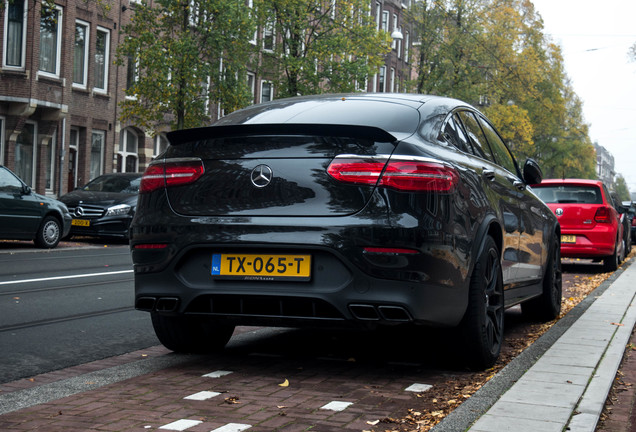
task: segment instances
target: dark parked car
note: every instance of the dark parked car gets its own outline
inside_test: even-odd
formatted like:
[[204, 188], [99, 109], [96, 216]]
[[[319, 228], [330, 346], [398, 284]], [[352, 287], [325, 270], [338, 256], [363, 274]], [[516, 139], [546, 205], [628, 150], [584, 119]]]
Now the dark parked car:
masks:
[[0, 165], [0, 239], [33, 240], [36, 246], [43, 248], [53, 248], [57, 246], [61, 238], [69, 233], [71, 218], [68, 210], [64, 204], [54, 199], [37, 194], [18, 177], [6, 167]]
[[623, 205], [627, 210], [627, 217], [630, 223], [630, 229], [632, 244], [636, 242], [636, 203], [629, 201], [623, 201]]
[[607, 187], [600, 180], [576, 179], [545, 179], [541, 184], [534, 187], [535, 192], [551, 208], [558, 218], [562, 229], [561, 244], [561, 255], [564, 257], [603, 260], [605, 271], [615, 271], [625, 257], [625, 250], [624, 227], [621, 215]]
[[147, 168], [141, 183], [138, 207], [131, 229], [131, 248], [135, 271], [135, 308], [150, 312], [156, 334], [165, 346], [176, 351], [208, 351], [223, 348], [237, 325], [363, 327], [408, 324], [457, 328], [458, 343], [472, 367], [487, 367], [496, 361], [503, 341], [504, 308], [521, 303], [524, 312], [545, 319], [556, 318], [561, 308], [560, 231], [555, 215], [526, 185], [541, 182], [541, 169], [530, 159], [520, 168], [494, 128], [480, 112], [458, 100], [420, 95], [358, 94], [313, 96], [279, 100], [234, 112], [210, 127], [168, 133], [169, 148]]
[[128, 238], [129, 227], [134, 215], [137, 203], [137, 199], [142, 173], [112, 173], [99, 176], [82, 187], [62, 196], [60, 200], [66, 204], [73, 217], [70, 235], [103, 237], [112, 238]]

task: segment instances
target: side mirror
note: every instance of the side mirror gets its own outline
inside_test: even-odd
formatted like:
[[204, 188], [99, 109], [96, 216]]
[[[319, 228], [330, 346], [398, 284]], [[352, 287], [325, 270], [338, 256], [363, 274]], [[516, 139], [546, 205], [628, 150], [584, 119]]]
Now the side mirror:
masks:
[[24, 185], [22, 189], [22, 194], [25, 195], [30, 195], [32, 193], [32, 189], [29, 186], [25, 185]]
[[536, 161], [530, 158], [526, 160], [523, 169], [523, 179], [526, 184], [537, 184], [541, 183], [543, 176], [542, 170]]

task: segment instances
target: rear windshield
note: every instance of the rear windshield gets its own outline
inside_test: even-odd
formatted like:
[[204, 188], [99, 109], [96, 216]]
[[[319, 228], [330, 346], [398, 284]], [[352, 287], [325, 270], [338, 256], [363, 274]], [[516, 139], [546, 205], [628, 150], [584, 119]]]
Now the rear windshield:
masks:
[[543, 186], [534, 188], [535, 193], [546, 203], [555, 203], [564, 204], [568, 203], [589, 204], [603, 204], [600, 188], [593, 186], [558, 185], [560, 186]]

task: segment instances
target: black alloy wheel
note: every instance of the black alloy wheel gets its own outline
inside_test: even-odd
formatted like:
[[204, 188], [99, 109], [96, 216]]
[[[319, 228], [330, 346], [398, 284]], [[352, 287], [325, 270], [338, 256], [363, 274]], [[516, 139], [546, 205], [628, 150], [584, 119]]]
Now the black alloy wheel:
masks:
[[468, 308], [459, 328], [468, 366], [477, 369], [484, 369], [493, 366], [500, 354], [504, 333], [504, 303], [503, 280], [499, 250], [493, 238], [488, 236], [473, 271], [470, 284]]

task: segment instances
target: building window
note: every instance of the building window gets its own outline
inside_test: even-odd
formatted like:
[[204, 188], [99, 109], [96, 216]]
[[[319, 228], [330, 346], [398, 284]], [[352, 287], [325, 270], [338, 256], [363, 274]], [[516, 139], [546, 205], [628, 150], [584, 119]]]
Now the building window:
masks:
[[395, 79], [396, 77], [395, 70], [396, 69], [392, 68], [390, 70], [390, 88], [389, 92], [394, 93], [395, 91]]
[[273, 85], [271, 82], [267, 81], [262, 81], [261, 84], [261, 102], [265, 102], [270, 101], [273, 99]]
[[381, 29], [388, 33], [389, 30], [389, 12], [387, 11], [383, 11], [382, 14]]
[[164, 134], [158, 134], [155, 136], [154, 145], [154, 151], [153, 158], [157, 157], [158, 156], [164, 152], [168, 146], [169, 142]]
[[93, 130], [91, 140], [90, 172], [90, 180], [94, 179], [103, 173], [104, 147], [105, 149], [105, 131], [97, 130]]
[[57, 134], [57, 129], [56, 129], [49, 143], [46, 147], [46, 161], [45, 184], [45, 190], [48, 192], [53, 193], [54, 186], [56, 158]]
[[52, 76], [59, 77], [60, 73], [61, 42], [62, 18], [62, 8], [58, 6], [50, 7], [44, 2], [41, 9], [40, 32], [40, 44], [39, 67], [39, 72]]
[[376, 9], [375, 13], [376, 25], [377, 30], [380, 30], [381, 28], [381, 21], [382, 11], [381, 7], [382, 7], [380, 2], [376, 2]]
[[126, 128], [120, 132], [120, 141], [119, 150], [117, 153], [118, 172], [137, 172], [138, 168], [138, 136], [132, 129]]
[[109, 55], [110, 49], [110, 31], [98, 26], [96, 36], [96, 48], [94, 62], [94, 90], [101, 92], [107, 92], [108, 88]]
[[263, 30], [263, 38], [262, 42], [264, 51], [273, 52], [275, 43], [274, 28], [274, 24], [271, 22], [267, 22]]
[[[397, 14], [393, 14], [393, 20], [392, 31], [395, 32], [398, 28], [398, 19]], [[393, 50], [397, 49], [397, 40], [393, 39], [391, 47]]]
[[404, 62], [407, 63], [409, 62], [409, 58], [410, 42], [410, 36], [409, 32], [406, 32], [405, 34], [404, 53]]
[[0, 164], [4, 164], [4, 152], [5, 154], [4, 147], [5, 140], [4, 137], [5, 121], [4, 117], [0, 117]]
[[380, 69], [378, 76], [378, 92], [385, 92], [385, 85], [386, 71], [386, 67], [382, 66]]
[[75, 27], [75, 42], [73, 54], [73, 84], [86, 89], [87, 80], [88, 60], [89, 36], [89, 23], [77, 20]]
[[255, 103], [255, 94], [256, 88], [255, 90], [256, 77], [254, 73], [248, 72], [247, 73], [247, 86], [251, 94], [251, 103]]
[[25, 4], [25, 0], [13, 0], [11, 1], [5, 1], [5, 8], [4, 43], [4, 49], [3, 66], [10, 67], [21, 68], [25, 67], [24, 61], [26, 46], [26, 25], [27, 17]]
[[33, 187], [35, 176], [35, 172], [34, 168], [36, 161], [36, 144], [37, 128], [35, 123], [31, 122], [27, 122], [18, 136], [15, 145], [15, 174], [23, 180], [28, 185]]
[[78, 155], [80, 130], [77, 128], [71, 128], [70, 135], [69, 149], [68, 158], [68, 189], [71, 190], [77, 187], [78, 179]]
[[127, 56], [127, 64], [126, 87], [126, 98], [132, 99], [136, 98], [136, 95], [130, 93], [134, 85], [138, 79], [138, 63], [136, 59], [132, 56]]

